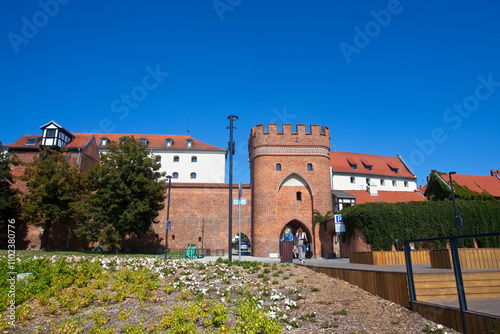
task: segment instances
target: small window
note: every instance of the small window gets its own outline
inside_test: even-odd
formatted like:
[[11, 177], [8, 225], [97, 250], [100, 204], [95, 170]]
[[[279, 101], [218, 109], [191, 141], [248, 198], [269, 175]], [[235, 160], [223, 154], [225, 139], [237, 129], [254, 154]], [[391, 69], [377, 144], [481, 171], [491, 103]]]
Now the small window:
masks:
[[192, 162], [194, 163], [197, 162], [197, 157], [196, 156], [192, 156], [191, 161]]
[[392, 183], [393, 186], [396, 186], [397, 184], [396, 180], [393, 180]]
[[172, 241], [175, 241], [175, 235], [172, 235]]
[[174, 172], [172, 175], [172, 176], [174, 179], [178, 179], [179, 175], [177, 172]]
[[161, 162], [161, 156], [157, 155], [156, 157], [156, 161], [159, 162]]
[[173, 146], [173, 139], [169, 138], [165, 139], [165, 145], [166, 147], [170, 147]]
[[380, 185], [384, 186], [385, 184], [385, 180], [383, 179], [380, 180]]
[[355, 177], [351, 176], [353, 177], [350, 177], [350, 181], [353, 185], [355, 182]]
[[101, 138], [100, 141], [100, 145], [103, 146], [107, 146], [108, 142], [108, 138]]
[[141, 140], [141, 145], [143, 146], [147, 146], [148, 144], [148, 140], [144, 138], [142, 139]]
[[197, 241], [201, 243], [202, 242], [202, 238], [200, 236], [198, 239], [200, 241]]
[[407, 187], [409, 186], [408, 181], [404, 181], [404, 186]]
[[47, 137], [55, 137], [55, 130], [47, 130]]
[[302, 201], [302, 194], [300, 191], [296, 193], [296, 197], [297, 201]]
[[191, 179], [196, 179], [196, 173], [192, 172], [194, 173], [191, 173]]
[[310, 162], [307, 166], [307, 170], [310, 171], [314, 170], [313, 169], [313, 166]]
[[174, 155], [173, 162], [179, 162], [179, 156], [175, 156]]
[[366, 168], [368, 171], [372, 171], [372, 166], [366, 166]]
[[35, 145], [37, 142], [37, 138], [27, 138], [26, 146], [27, 145]]
[[277, 164], [276, 165], [276, 171], [281, 171], [281, 164], [279, 163]]
[[193, 140], [191, 139], [186, 139], [186, 147], [192, 147], [193, 145]]

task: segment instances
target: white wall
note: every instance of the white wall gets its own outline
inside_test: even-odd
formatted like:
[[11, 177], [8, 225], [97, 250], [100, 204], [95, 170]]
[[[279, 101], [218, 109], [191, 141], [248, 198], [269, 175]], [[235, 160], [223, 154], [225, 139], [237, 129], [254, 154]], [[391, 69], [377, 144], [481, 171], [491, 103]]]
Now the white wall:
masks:
[[[347, 174], [335, 173], [332, 177], [332, 189], [337, 190], [366, 190], [367, 188], [366, 178], [370, 178], [370, 184], [375, 185], [378, 191], [413, 191], [417, 189], [417, 183], [416, 179], [387, 176], [377, 176], [366, 174]], [[355, 177], [355, 183], [351, 183], [351, 176]], [[381, 185], [380, 179], [384, 179], [384, 185]], [[396, 186], [393, 186], [393, 180], [396, 180]], [[408, 184], [406, 188], [404, 184], [406, 180]]]
[[[172, 178], [172, 182], [214, 183], [225, 183], [225, 152], [215, 151], [217, 152], [205, 151], [201, 151], [189, 150], [189, 152], [168, 152], [156, 151], [153, 149], [152, 154], [161, 157], [161, 167], [160, 172], [165, 172], [169, 175], [173, 175], [174, 171], [180, 176], [176, 179]], [[196, 179], [191, 179], [191, 173], [196, 173]], [[180, 157], [178, 162], [174, 162], [174, 157], [176, 156]], [[192, 157], [197, 156], [197, 162], [192, 162]]]

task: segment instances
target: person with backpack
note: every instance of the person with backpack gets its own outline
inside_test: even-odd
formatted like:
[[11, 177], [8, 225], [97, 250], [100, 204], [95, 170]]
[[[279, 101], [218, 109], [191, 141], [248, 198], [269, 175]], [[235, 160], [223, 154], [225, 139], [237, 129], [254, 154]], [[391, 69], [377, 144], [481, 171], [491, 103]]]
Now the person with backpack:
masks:
[[307, 238], [306, 234], [300, 226], [299, 228], [296, 235], [297, 240], [298, 256], [299, 261], [303, 263], [305, 263], [305, 258], [307, 242]]

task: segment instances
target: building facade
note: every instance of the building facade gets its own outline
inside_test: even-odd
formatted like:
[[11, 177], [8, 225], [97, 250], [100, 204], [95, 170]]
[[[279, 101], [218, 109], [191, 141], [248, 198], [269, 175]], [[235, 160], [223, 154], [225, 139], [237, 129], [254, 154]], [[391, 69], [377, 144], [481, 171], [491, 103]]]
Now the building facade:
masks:
[[[335, 224], [331, 221], [313, 231], [313, 218], [316, 211], [323, 215], [330, 211], [336, 212], [347, 206], [367, 202], [389, 202], [425, 200], [421, 192], [417, 191], [416, 177], [400, 157], [391, 157], [330, 151], [330, 131], [327, 126], [313, 125], [257, 125], [251, 129], [248, 144], [250, 168], [250, 184], [242, 184], [242, 194], [246, 201], [246, 205], [241, 206], [241, 216], [237, 205], [232, 205], [232, 233], [229, 237], [229, 184], [225, 183], [225, 162], [227, 150], [204, 143], [189, 136], [173, 135], [71, 133], [56, 123], [52, 121], [41, 127], [42, 135], [26, 135], [7, 147], [25, 162], [30, 162], [38, 153], [41, 147], [64, 148], [69, 159], [83, 169], [99, 161], [99, 154], [107, 154], [110, 143], [119, 143], [124, 136], [133, 136], [141, 142], [154, 158], [161, 163], [161, 170], [172, 176], [169, 218], [172, 227], [168, 232], [168, 247], [172, 250], [186, 249], [189, 244], [195, 244], [213, 254], [228, 254], [230, 240], [235, 241], [240, 224], [244, 240], [249, 241], [252, 254], [256, 256], [278, 256], [281, 236], [287, 226], [295, 233], [301, 227], [311, 242], [307, 256], [331, 257], [336, 248]], [[122, 242], [122, 246], [140, 250], [164, 249], [166, 241], [167, 204], [158, 217], [159, 223], [153, 225], [153, 232], [128, 238]], [[50, 234], [54, 237], [49, 242], [49, 248], [64, 249], [68, 241], [72, 249], [87, 247], [70, 230]], [[26, 247], [36, 249], [39, 245], [40, 230], [27, 225], [21, 237]], [[238, 184], [233, 186], [233, 198], [238, 198]], [[23, 173], [20, 165], [14, 173], [17, 178]], [[15, 184], [24, 191], [22, 181]], [[352, 249], [360, 248], [352, 244]]]

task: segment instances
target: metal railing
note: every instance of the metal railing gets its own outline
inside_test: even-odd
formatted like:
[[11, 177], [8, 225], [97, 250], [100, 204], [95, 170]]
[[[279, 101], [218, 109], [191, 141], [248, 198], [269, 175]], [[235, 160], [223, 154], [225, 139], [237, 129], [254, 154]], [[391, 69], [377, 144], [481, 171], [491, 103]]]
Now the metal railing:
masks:
[[463, 282], [462, 273], [458, 251], [457, 239], [481, 238], [486, 237], [500, 236], [500, 232], [494, 232], [490, 233], [448, 236], [405, 240], [404, 247], [410, 297], [410, 309], [413, 310], [413, 304], [416, 300], [415, 286], [411, 258], [411, 252], [410, 243], [419, 242], [434, 241], [449, 240], [451, 250], [452, 260], [459, 302], [461, 319], [464, 333], [467, 334], [464, 312], [467, 311], [467, 304]]

